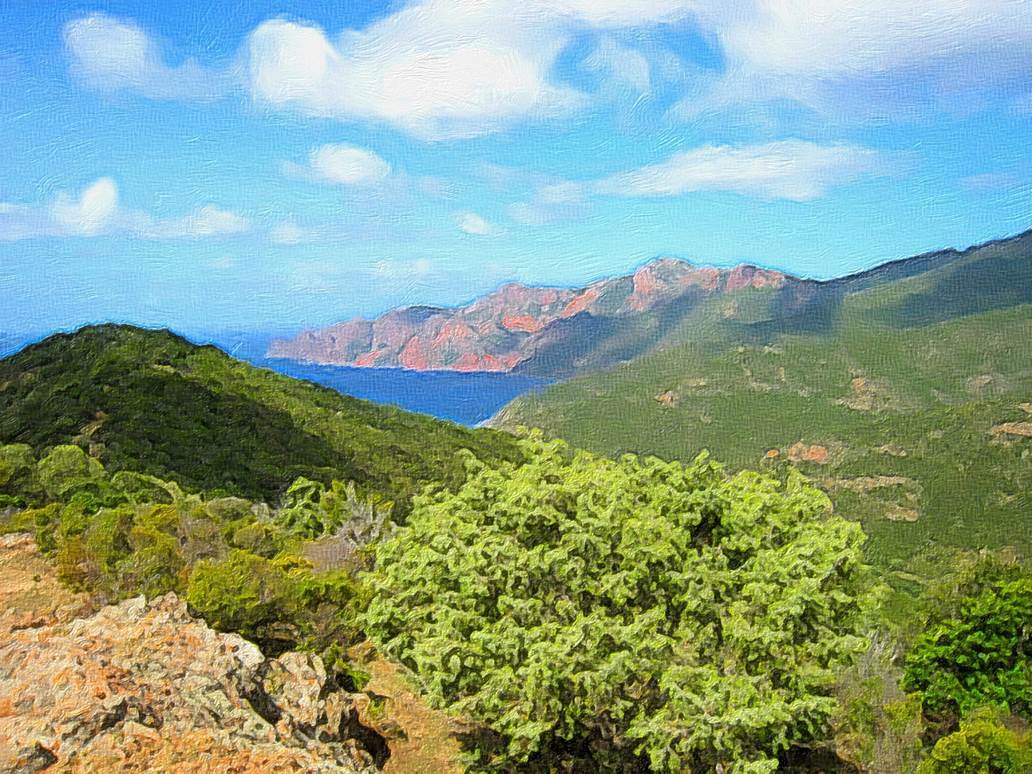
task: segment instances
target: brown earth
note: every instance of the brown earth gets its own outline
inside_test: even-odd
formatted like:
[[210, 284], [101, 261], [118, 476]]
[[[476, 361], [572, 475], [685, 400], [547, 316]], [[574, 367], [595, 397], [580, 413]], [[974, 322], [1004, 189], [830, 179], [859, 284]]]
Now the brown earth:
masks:
[[352, 650], [351, 655], [371, 677], [364, 689], [367, 694], [376, 699], [358, 705], [360, 722], [379, 733], [385, 739], [390, 750], [390, 756], [382, 770], [387, 774], [408, 774], [418, 772], [430, 772], [434, 774], [460, 774], [465, 770], [460, 761], [461, 750], [458, 736], [470, 730], [466, 724], [439, 711], [431, 709], [420, 696], [414, 678], [401, 667], [377, 655], [368, 642]]
[[990, 432], [997, 436], [1004, 435], [1026, 437], [1032, 437], [1032, 421], [1025, 421], [1023, 422], [1008, 422], [993, 426]]

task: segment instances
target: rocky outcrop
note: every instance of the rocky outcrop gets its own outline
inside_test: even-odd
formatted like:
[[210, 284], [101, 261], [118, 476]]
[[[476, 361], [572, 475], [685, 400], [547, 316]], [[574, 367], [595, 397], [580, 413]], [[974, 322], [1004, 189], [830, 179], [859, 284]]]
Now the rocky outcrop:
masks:
[[781, 273], [744, 264], [731, 269], [699, 267], [678, 259], [662, 258], [639, 268], [633, 275], [598, 281], [584, 288], [532, 287], [512, 282], [462, 308], [411, 307], [391, 311], [374, 320], [350, 320], [320, 330], [306, 331], [292, 339], [272, 341], [267, 356], [304, 362], [362, 367], [389, 367], [416, 370], [511, 371], [539, 351], [543, 343], [582, 332], [567, 324], [579, 319], [579, 327], [590, 326], [590, 318], [631, 320], [687, 298], [695, 300], [714, 294], [738, 292], [748, 288], [780, 289], [793, 279]]
[[[359, 724], [355, 698], [330, 682], [318, 656], [291, 652], [270, 660], [253, 644], [235, 635], [218, 633], [190, 615], [184, 603], [173, 594], [147, 601], [140, 596], [86, 615], [85, 600], [62, 590], [49, 570], [43, 568], [30, 536], [7, 536], [0, 539], [0, 570], [11, 584], [0, 588], [0, 767], [0, 772], [70, 771], [283, 772], [374, 772], [383, 752], [375, 744], [377, 737]], [[37, 614], [27, 608], [29, 586], [43, 606]], [[47, 599], [63, 599], [56, 608]]]

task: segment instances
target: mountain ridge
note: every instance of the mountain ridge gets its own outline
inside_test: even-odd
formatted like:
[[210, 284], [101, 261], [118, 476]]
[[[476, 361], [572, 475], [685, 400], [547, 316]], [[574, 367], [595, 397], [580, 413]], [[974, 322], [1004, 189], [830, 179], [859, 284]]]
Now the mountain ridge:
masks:
[[782, 297], [739, 298], [739, 310], [727, 317], [709, 301], [690, 311], [657, 345], [643, 355], [603, 371], [583, 373], [513, 401], [488, 423], [498, 428], [536, 427], [575, 446], [603, 454], [655, 454], [665, 459], [692, 460], [703, 448], [733, 467], [778, 466], [788, 459], [825, 488], [838, 509], [861, 520], [870, 538], [869, 556], [880, 566], [906, 575], [933, 547], [1006, 549], [1029, 557], [1029, 416], [1032, 408], [1032, 231], [962, 251], [941, 251], [816, 287], [800, 284], [781, 290]]
[[587, 314], [594, 318], [626, 318], [650, 312], [695, 288], [706, 294], [717, 292], [733, 293], [747, 288], [782, 287], [785, 283], [801, 281], [781, 272], [743, 263], [731, 268], [702, 266], [676, 258], [657, 257], [631, 274], [600, 279], [579, 288], [527, 285], [513, 281], [460, 307], [411, 306], [393, 309], [372, 320], [354, 319], [301, 333], [292, 339], [277, 339], [271, 343], [266, 356], [327, 365], [346, 365], [356, 367], [399, 367], [414, 370], [513, 371], [536, 354], [541, 336], [553, 325]]
[[[272, 340], [265, 356], [315, 364], [419, 370], [497, 371], [558, 378], [606, 368], [651, 352], [703, 303], [725, 298], [728, 302], [718, 314], [734, 320], [737, 306], [748, 305], [754, 318], [749, 335], [769, 335], [772, 331], [822, 329], [831, 324], [845, 294], [902, 280], [963, 262], [971, 255], [1009, 245], [1032, 237], [1032, 230], [1010, 237], [992, 240], [961, 250], [949, 248], [885, 262], [869, 269], [826, 280], [809, 279], [744, 262], [732, 267], [716, 267], [671, 257], [657, 257], [628, 274], [598, 279], [581, 287], [537, 286], [511, 282], [457, 307], [412, 306], [393, 309], [373, 319], [359, 318], [301, 332], [292, 338]], [[744, 299], [749, 294], [761, 294], [762, 301]]]

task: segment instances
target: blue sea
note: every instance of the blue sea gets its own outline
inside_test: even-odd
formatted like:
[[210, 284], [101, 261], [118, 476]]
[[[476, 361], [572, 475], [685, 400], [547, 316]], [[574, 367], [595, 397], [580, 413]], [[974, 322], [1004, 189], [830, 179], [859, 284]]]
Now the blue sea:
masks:
[[326, 386], [345, 394], [375, 402], [395, 405], [407, 410], [422, 413], [468, 425], [476, 425], [490, 418], [509, 402], [520, 395], [549, 384], [548, 380], [512, 374], [483, 372], [465, 373], [442, 371], [419, 372], [400, 369], [365, 368], [313, 365], [278, 359], [251, 359], [253, 363], [292, 377], [303, 379]]
[[[274, 334], [266, 332], [223, 332], [215, 334], [190, 337], [195, 341], [214, 343], [233, 356], [292, 377], [317, 383], [354, 397], [390, 405], [471, 426], [484, 422], [519, 395], [547, 386], [552, 380], [503, 373], [434, 371], [422, 372], [391, 368], [362, 368], [305, 364], [294, 361], [263, 357]], [[280, 336], [293, 334], [280, 332]]]

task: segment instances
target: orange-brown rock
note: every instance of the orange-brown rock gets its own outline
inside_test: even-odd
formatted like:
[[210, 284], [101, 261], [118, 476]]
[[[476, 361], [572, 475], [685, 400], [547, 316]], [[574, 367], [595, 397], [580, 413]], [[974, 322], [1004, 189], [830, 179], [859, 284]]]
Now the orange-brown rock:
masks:
[[669, 407], [675, 406], [678, 401], [678, 396], [671, 390], [667, 390], [655, 396], [655, 400], [662, 405]]
[[[418, 306], [392, 310], [373, 320], [353, 320], [302, 333], [292, 339], [272, 341], [266, 355], [306, 362], [364, 367], [397, 367], [415, 370], [509, 371], [535, 355], [543, 343], [552, 344], [568, 335], [583, 336], [591, 318], [633, 318], [675, 303], [690, 304], [712, 294], [735, 293], [747, 288], [781, 288], [794, 277], [744, 264], [731, 269], [695, 266], [679, 259], [663, 258], [647, 263], [629, 276], [600, 280], [582, 288], [534, 287], [511, 282], [465, 306], [450, 308]], [[574, 323], [578, 317], [583, 328], [561, 327]]]
[[[268, 660], [253, 644], [235, 635], [218, 633], [190, 615], [183, 602], [171, 594], [147, 602], [142, 597], [107, 606], [90, 615], [84, 598], [61, 589], [29, 536], [0, 537], [0, 608], [5, 612], [0, 621], [0, 772], [142, 772], [373, 772], [373, 758], [357, 739], [362, 736], [352, 698], [329, 685], [318, 657], [295, 653]], [[38, 605], [34, 610], [26, 593], [31, 587]]]
[[829, 457], [829, 452], [827, 447], [814, 444], [808, 445], [801, 442], [797, 442], [788, 448], [787, 453], [788, 458], [794, 462], [808, 462], [816, 464], [827, 464]]

